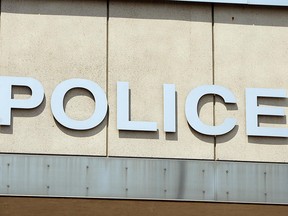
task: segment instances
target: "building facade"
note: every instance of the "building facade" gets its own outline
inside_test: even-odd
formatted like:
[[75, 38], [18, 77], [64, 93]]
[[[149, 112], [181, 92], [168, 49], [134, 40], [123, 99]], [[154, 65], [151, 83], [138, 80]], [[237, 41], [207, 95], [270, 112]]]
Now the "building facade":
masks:
[[[39, 203], [33, 213], [44, 214], [53, 211], [57, 214], [92, 214], [96, 211], [103, 215], [121, 214], [166, 215], [170, 213], [182, 215], [200, 215], [215, 212], [220, 215], [226, 210], [240, 214], [286, 214], [288, 199], [288, 131], [286, 117], [287, 110], [288, 32], [288, 1], [154, 1], [137, 1], [1, 0], [1, 27], [0, 100], [1, 105], [0, 118], [1, 183], [0, 190], [3, 213], [16, 215], [32, 203]], [[14, 208], [13, 201], [24, 208]], [[33, 208], [24, 213], [32, 214]]]

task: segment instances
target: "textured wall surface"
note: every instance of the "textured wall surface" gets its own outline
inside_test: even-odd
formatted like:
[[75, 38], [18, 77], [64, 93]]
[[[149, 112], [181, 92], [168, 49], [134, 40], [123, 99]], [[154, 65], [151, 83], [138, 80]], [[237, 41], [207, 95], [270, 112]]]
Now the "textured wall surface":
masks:
[[[38, 108], [31, 110], [12, 110], [12, 126], [0, 126], [0, 152], [57, 154], [174, 158], [255, 161], [287, 162], [287, 138], [250, 137], [246, 135], [245, 105], [245, 88], [286, 88], [288, 61], [288, 23], [287, 8], [234, 5], [185, 3], [181, 2], [117, 1], [82, 1], [1, 0], [1, 47], [0, 76], [27, 76], [36, 78], [43, 84], [45, 91], [45, 101]], [[99, 84], [106, 93], [109, 105], [109, 113], [104, 121], [96, 128], [86, 131], [75, 131], [64, 128], [54, 120], [50, 107], [51, 95], [56, 85], [69, 78], [82, 78], [91, 80]], [[199, 105], [199, 114], [202, 121], [210, 125], [219, 124], [227, 117], [233, 116], [238, 120], [235, 129], [224, 136], [214, 137], [202, 135], [189, 127], [184, 114], [184, 106], [187, 95], [193, 88], [205, 84], [223, 85], [232, 91], [237, 99], [237, 106], [224, 106], [222, 101], [217, 97], [214, 105], [212, 96], [203, 97]], [[131, 120], [154, 121], [158, 124], [158, 132], [138, 132], [118, 131], [116, 127], [116, 81], [126, 81], [130, 83], [131, 103]], [[67, 114], [72, 118], [81, 119], [89, 118], [94, 108], [94, 100], [90, 93], [82, 89], [74, 89], [67, 94], [64, 102]], [[177, 133], [165, 133], [163, 126], [163, 83], [175, 83], [177, 93]], [[287, 127], [286, 119], [278, 117], [259, 117], [260, 126]], [[287, 109], [287, 100], [259, 100], [262, 105], [278, 105]], [[27, 98], [30, 92], [24, 88], [14, 88], [14, 98]]]
[[[108, 137], [108, 155], [121, 156], [167, 157], [178, 158], [194, 158], [213, 159], [214, 144], [213, 137], [205, 137], [191, 130], [187, 123], [184, 112], [185, 99], [190, 90], [200, 85], [207, 84], [212, 84], [212, 50], [211, 7], [207, 5], [171, 4], [136, 3], [112, 1], [110, 5], [109, 34], [109, 72], [108, 78], [110, 110]], [[131, 120], [157, 121], [158, 125], [158, 132], [136, 132], [124, 131], [118, 132], [116, 126], [116, 81], [129, 81], [131, 92]], [[163, 83], [176, 84], [177, 100], [177, 133], [164, 133], [163, 119]], [[211, 102], [202, 108], [200, 115], [202, 119], [212, 125], [213, 119], [213, 106]], [[209, 97], [204, 100], [209, 100]]]
[[[267, 161], [273, 161], [288, 162], [288, 138], [256, 137], [248, 137], [246, 134], [245, 103], [245, 88], [274, 88], [287, 89], [288, 77], [287, 78], [288, 66], [288, 17], [287, 8], [281, 8], [233, 6], [217, 6], [215, 8], [215, 27], [214, 31], [215, 53], [215, 84], [226, 86], [234, 93], [237, 98], [237, 107], [227, 107], [232, 109], [228, 112], [218, 103], [216, 107], [215, 115], [217, 124], [221, 123], [225, 116], [232, 116], [236, 118], [238, 122], [238, 126], [230, 133], [216, 139], [217, 144], [216, 155], [217, 159], [224, 160]], [[258, 118], [259, 126], [268, 127], [287, 127], [287, 122], [285, 117], [270, 117], [266, 116]], [[259, 106], [263, 105], [276, 106], [285, 108], [285, 113], [288, 113], [287, 105], [288, 99], [279, 99], [263, 98], [259, 100]]]
[[[32, 110], [13, 110], [12, 126], [0, 126], [0, 134], [1, 138], [0, 145], [1, 152], [9, 152], [63, 154], [106, 155], [106, 120], [99, 126], [94, 129], [82, 132], [69, 130], [58, 124], [53, 118], [50, 107], [51, 95], [56, 85], [67, 79], [74, 78], [83, 78], [95, 81], [105, 90], [106, 84], [106, 34], [107, 6], [106, 2], [90, 1], [46, 1], [30, 0], [26, 1], [5, 0], [1, 2], [1, 56], [0, 75], [32, 77], [41, 82], [45, 90], [45, 99], [41, 106]], [[90, 116], [94, 108], [94, 101], [86, 90], [70, 90], [66, 97], [66, 111], [72, 118], [84, 119]], [[27, 95], [27, 90], [20, 88], [15, 91], [15, 97], [22, 97]]]

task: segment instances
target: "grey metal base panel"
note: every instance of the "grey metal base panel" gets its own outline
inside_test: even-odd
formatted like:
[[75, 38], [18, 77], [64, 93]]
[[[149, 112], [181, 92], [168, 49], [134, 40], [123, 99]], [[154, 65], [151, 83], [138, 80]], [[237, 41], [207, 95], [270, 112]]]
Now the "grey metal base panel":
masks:
[[288, 204], [288, 164], [229, 162], [224, 162], [192, 160], [122, 158], [89, 157], [69, 156], [53, 156], [0, 154], [0, 195], [21, 196], [67, 197], [137, 199], [169, 200], [188, 201], [205, 201], [284, 204]]

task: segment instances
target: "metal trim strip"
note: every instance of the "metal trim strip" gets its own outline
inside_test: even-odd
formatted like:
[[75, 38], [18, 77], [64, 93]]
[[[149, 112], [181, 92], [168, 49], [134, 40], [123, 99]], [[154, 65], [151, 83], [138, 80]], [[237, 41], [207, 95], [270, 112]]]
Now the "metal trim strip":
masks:
[[241, 4], [254, 5], [258, 5], [275, 6], [288, 6], [288, 0], [173, 0], [176, 1], [194, 2], [217, 3], [221, 3], [236, 4]]
[[72, 197], [95, 198], [159, 200], [196, 201], [250, 203], [283, 204], [288, 204], [288, 164], [213, 161], [195, 160], [153, 159], [133, 158], [115, 158], [93, 157], [34, 155], [0, 154], [0, 194], [7, 196], [29, 196], [52, 197]]

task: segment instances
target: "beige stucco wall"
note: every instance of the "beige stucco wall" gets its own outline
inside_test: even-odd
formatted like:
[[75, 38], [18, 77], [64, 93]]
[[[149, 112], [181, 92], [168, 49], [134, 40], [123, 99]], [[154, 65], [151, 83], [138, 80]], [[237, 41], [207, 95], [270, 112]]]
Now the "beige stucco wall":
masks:
[[[106, 85], [106, 31], [107, 11], [106, 2], [90, 1], [45, 1], [31, 0], [25, 1], [1, 0], [1, 60], [0, 71], [1, 75], [34, 77], [41, 82], [45, 90], [45, 100], [40, 107], [30, 111], [13, 110], [12, 126], [0, 126], [0, 152], [40, 153], [49, 154], [106, 155], [106, 122], [92, 130], [82, 132], [69, 130], [56, 123], [51, 112], [50, 105], [52, 90], [62, 81], [72, 78], [83, 78], [96, 81], [105, 91]], [[69, 115], [82, 119], [87, 118], [94, 108], [94, 102], [86, 91], [79, 91], [73, 90], [66, 97], [74, 99], [67, 101], [66, 111]], [[20, 93], [25, 90], [20, 89], [16, 92]], [[84, 96], [72, 97], [79, 94]]]
[[[286, 138], [271, 138], [247, 137], [245, 115], [245, 87], [286, 88], [288, 61], [288, 8], [231, 5], [164, 2], [138, 1], [110, 1], [107, 8], [107, 1], [21, 0], [1, 0], [1, 50], [0, 75], [35, 77], [43, 84], [45, 91], [45, 100], [40, 107], [32, 110], [13, 110], [12, 127], [0, 126], [0, 152], [117, 156], [202, 159], [287, 162], [288, 143]], [[64, 80], [77, 77], [92, 80], [99, 84], [107, 94], [109, 106], [109, 114], [102, 124], [92, 130], [84, 131], [69, 130], [58, 124], [53, 118], [50, 107], [51, 94], [57, 84]], [[226, 135], [215, 137], [201, 135], [189, 127], [184, 114], [185, 101], [189, 91], [200, 85], [213, 84], [227, 86], [237, 97], [237, 106], [224, 106], [218, 98], [214, 108], [212, 96], [203, 98], [199, 105], [201, 119], [208, 124], [220, 124], [226, 117], [231, 116], [237, 118], [237, 127]], [[131, 97], [131, 120], [155, 121], [158, 125], [158, 132], [119, 132], [116, 127], [116, 81], [126, 81], [130, 83]], [[67, 114], [76, 119], [87, 119], [94, 110], [94, 100], [87, 91], [77, 89], [68, 93], [65, 101]], [[177, 97], [177, 133], [165, 133], [163, 123], [163, 83], [172, 83], [176, 85]], [[260, 118], [260, 126], [286, 127], [286, 119], [275, 118]], [[279, 105], [287, 108], [287, 101], [264, 100], [262, 104]], [[15, 89], [15, 97], [27, 97], [27, 89]]]
[[[110, 5], [109, 32], [109, 71], [108, 79], [110, 110], [108, 137], [108, 155], [119, 156], [166, 157], [177, 158], [196, 158], [213, 159], [214, 149], [213, 137], [205, 137], [189, 129], [184, 112], [185, 99], [190, 90], [199, 85], [212, 84], [212, 48], [211, 7], [207, 5], [141, 3], [112, 1]], [[116, 81], [129, 81], [131, 92], [131, 120], [157, 121], [158, 127], [158, 132], [136, 132], [124, 131], [118, 132], [116, 126]], [[163, 83], [176, 84], [177, 98], [177, 133], [165, 133], [163, 123]], [[204, 107], [200, 116], [212, 125], [213, 108], [211, 103]]]
[[[215, 84], [224, 86], [230, 89], [237, 97], [237, 110], [232, 110], [236, 107], [230, 107], [231, 111], [227, 112], [219, 102], [216, 106], [216, 122], [219, 123], [227, 116], [232, 116], [236, 118], [238, 122], [238, 126], [230, 133], [216, 139], [217, 144], [216, 153], [217, 159], [224, 160], [265, 161], [271, 161], [288, 162], [288, 138], [256, 137], [248, 137], [246, 134], [245, 88], [276, 88], [287, 89], [288, 77], [288, 8], [233, 6], [215, 6], [215, 27], [214, 31], [215, 53]], [[281, 117], [259, 117], [259, 125], [265, 127], [287, 127], [287, 122], [285, 118]], [[285, 113], [288, 114], [287, 104], [287, 100], [275, 99], [269, 99], [265, 99], [259, 100], [259, 104], [265, 105], [278, 106], [285, 108]]]

